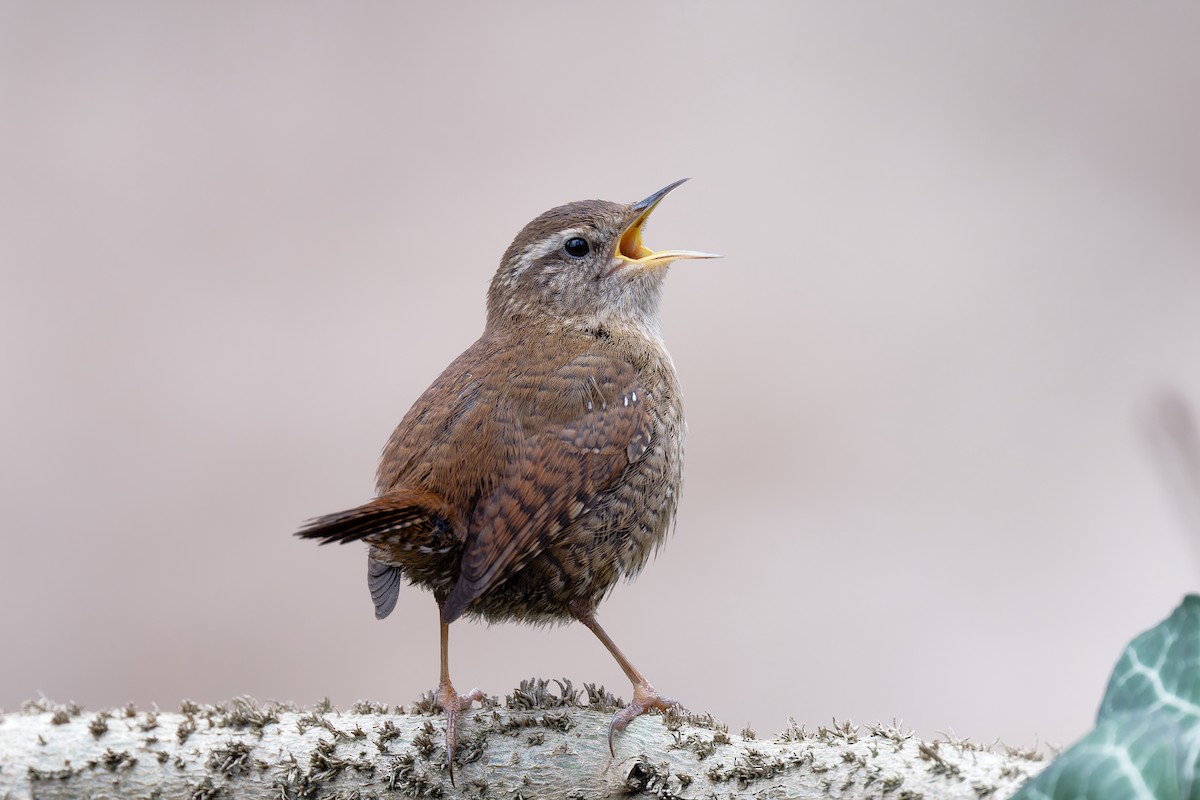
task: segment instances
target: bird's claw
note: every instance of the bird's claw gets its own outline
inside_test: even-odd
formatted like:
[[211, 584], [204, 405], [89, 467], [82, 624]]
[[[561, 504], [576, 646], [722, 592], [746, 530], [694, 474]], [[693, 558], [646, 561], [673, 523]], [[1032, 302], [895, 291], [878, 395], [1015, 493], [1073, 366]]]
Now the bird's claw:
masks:
[[664, 711], [680, 705], [678, 701], [660, 694], [648, 683], [634, 684], [634, 692], [632, 702], [614, 715], [610, 723], [608, 734], [608, 742], [611, 754], [615, 759], [614, 734], [625, 729], [632, 721], [652, 708]]
[[476, 687], [466, 695], [459, 695], [448, 682], [440, 685], [434, 697], [435, 704], [446, 714], [446, 742], [447, 764], [451, 785], [455, 786], [454, 765], [457, 737], [457, 723], [459, 713], [470, 708], [473, 701], [482, 701], [485, 697], [484, 693]]

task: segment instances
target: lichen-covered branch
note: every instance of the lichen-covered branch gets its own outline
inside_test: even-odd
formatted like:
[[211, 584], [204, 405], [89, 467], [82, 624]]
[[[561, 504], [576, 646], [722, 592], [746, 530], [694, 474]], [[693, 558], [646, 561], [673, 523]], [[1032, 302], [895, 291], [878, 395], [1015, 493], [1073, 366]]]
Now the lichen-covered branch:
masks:
[[1043, 765], [1032, 752], [994, 751], [963, 741], [924, 742], [897, 728], [843, 724], [808, 732], [793, 725], [778, 736], [761, 740], [748, 731], [733, 735], [713, 717], [682, 712], [640, 718], [616, 738], [617, 757], [608, 754], [607, 725], [617, 700], [600, 688], [576, 692], [570, 682], [529, 681], [500, 703], [468, 712], [461, 718], [455, 787], [446, 772], [443, 723], [427, 697], [406, 710], [362, 702], [341, 713], [326, 704], [309, 710], [239, 698], [217, 707], [185, 703], [175, 712], [120, 710], [94, 712], [45, 702], [27, 704], [22, 711], [0, 716], [0, 799], [113, 797], [203, 800], [214, 798], [335, 798], [339, 800], [400, 797], [533, 798], [575, 799], [641, 795], [662, 798], [758, 797], [1005, 798]]

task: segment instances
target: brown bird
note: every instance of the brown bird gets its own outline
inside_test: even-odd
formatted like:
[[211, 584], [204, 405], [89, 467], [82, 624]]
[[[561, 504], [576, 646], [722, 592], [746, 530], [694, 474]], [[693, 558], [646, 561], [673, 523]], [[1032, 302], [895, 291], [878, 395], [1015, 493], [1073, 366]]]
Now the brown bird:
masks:
[[486, 327], [481, 337], [445, 369], [405, 415], [384, 449], [377, 474], [377, 498], [362, 506], [315, 519], [296, 535], [329, 543], [363, 540], [369, 545], [368, 584], [380, 620], [393, 611], [402, 579], [432, 590], [440, 610], [441, 674], [435, 700], [447, 716], [447, 756], [452, 781], [458, 713], [484, 697], [478, 689], [460, 696], [451, 683], [448, 665], [448, 625], [461, 616], [539, 624], [579, 620], [601, 640], [633, 684], [633, 702], [612, 718], [608, 740], [646, 710], [675, 704], [655, 690], [595, 620], [596, 606], [621, 577], [635, 576], [670, 529], [681, 486], [685, 425], [677, 375], [660, 333], [659, 306], [667, 266], [676, 260], [718, 257], [711, 254], [680, 250], [650, 251], [641, 240], [648, 216], [678, 181], [634, 204], [582, 200], [547, 211], [525, 226], [506, 251], [488, 291]]

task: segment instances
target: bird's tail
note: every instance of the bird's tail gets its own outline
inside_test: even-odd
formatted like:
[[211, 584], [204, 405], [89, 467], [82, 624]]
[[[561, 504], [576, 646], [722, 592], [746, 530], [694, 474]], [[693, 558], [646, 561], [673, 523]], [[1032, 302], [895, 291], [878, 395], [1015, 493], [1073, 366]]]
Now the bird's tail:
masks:
[[343, 543], [365, 539], [372, 544], [387, 548], [414, 549], [425, 543], [421, 541], [436, 529], [458, 529], [457, 513], [436, 495], [422, 490], [398, 490], [351, 509], [322, 516], [309, 521], [296, 535], [303, 538], [320, 540], [320, 544]]
[[378, 618], [385, 618], [394, 608], [402, 576], [437, 589], [437, 584], [445, 580], [448, 560], [455, 563], [461, 544], [457, 514], [435, 494], [419, 490], [403, 490], [390, 493], [358, 507], [310, 520], [296, 535], [302, 538], [319, 540], [319, 544], [342, 543], [363, 540], [373, 546], [368, 561], [368, 585]]

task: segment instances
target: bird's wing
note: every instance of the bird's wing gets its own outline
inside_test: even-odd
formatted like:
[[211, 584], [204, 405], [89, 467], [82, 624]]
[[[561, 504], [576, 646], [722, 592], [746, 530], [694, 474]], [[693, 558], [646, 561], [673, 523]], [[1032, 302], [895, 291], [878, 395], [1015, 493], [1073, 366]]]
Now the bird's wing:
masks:
[[520, 440], [490, 490], [480, 497], [470, 521], [459, 578], [446, 603], [444, 618], [448, 623], [462, 614], [473, 600], [503, 581], [543, 550], [613, 484], [628, 465], [642, 457], [650, 447], [653, 427], [642, 385], [636, 369], [624, 359], [607, 352], [591, 350], [577, 355], [551, 374], [513, 375], [506, 397], [512, 417], [519, 422]]
[[381, 497], [415, 487], [433, 492], [459, 511], [465, 524], [482, 487], [503, 471], [513, 444], [509, 441], [514, 424], [502, 400], [512, 357], [505, 341], [483, 337], [450, 364], [416, 401], [393, 433], [384, 449], [377, 474], [377, 491]]

